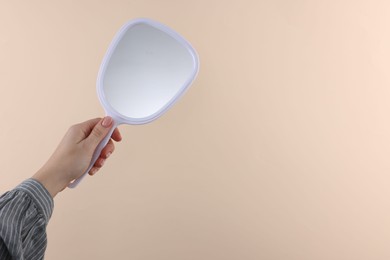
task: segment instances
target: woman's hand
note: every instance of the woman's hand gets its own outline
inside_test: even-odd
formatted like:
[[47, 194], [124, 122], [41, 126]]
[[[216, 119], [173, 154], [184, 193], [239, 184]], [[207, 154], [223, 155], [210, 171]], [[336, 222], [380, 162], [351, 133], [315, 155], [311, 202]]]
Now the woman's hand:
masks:
[[[33, 177], [42, 183], [53, 197], [59, 192], [66, 188], [70, 182], [82, 176], [89, 167], [94, 151], [98, 145], [110, 131], [113, 121], [109, 116], [102, 119], [98, 118], [89, 120], [79, 124], [74, 125], [69, 129], [53, 154], [45, 164]], [[119, 130], [115, 129], [108, 144], [104, 147], [99, 157], [89, 172], [90, 175], [94, 175], [103, 165], [105, 161], [113, 152], [115, 148], [113, 141], [121, 141], [121, 136]]]

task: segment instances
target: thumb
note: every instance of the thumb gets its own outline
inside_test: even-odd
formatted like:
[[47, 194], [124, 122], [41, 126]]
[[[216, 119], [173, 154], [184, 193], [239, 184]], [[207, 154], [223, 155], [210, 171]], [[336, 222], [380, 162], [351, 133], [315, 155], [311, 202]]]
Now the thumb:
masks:
[[95, 125], [90, 134], [85, 140], [86, 143], [88, 147], [94, 150], [110, 131], [113, 123], [113, 119], [111, 117], [107, 116], [106, 116]]

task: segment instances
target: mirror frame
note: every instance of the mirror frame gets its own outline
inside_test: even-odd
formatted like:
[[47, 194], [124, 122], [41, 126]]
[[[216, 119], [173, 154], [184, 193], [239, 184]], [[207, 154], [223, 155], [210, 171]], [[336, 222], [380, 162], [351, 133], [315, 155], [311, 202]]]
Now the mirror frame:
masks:
[[[117, 33], [111, 43], [104, 57], [100, 67], [97, 79], [97, 91], [100, 103], [104, 108], [106, 115], [110, 116], [115, 120], [117, 124], [130, 124], [134, 125], [139, 124], [146, 124], [156, 119], [166, 112], [186, 91], [198, 74], [199, 68], [199, 59], [196, 52], [189, 42], [176, 32], [161, 23], [145, 18], [139, 18], [130, 21], [123, 25]], [[167, 34], [177, 41], [187, 49], [193, 59], [193, 71], [181, 88], [171, 100], [156, 112], [149, 116], [141, 118], [133, 118], [125, 116], [116, 111], [106, 100], [103, 88], [104, 87], [103, 80], [109, 61], [117, 46], [127, 31], [133, 26], [138, 24], [145, 24], [155, 28]]]

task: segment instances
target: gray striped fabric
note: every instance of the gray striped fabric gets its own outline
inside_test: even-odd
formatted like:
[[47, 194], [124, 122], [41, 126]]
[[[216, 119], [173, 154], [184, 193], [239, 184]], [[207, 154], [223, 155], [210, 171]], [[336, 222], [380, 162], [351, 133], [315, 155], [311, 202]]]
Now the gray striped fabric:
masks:
[[46, 232], [46, 226], [51, 216], [54, 204], [51, 196], [44, 186], [34, 179], [28, 179], [20, 184], [14, 189], [4, 194], [0, 198], [0, 260], [6, 260], [10, 259], [17, 260], [28, 260], [43, 259], [47, 243]]

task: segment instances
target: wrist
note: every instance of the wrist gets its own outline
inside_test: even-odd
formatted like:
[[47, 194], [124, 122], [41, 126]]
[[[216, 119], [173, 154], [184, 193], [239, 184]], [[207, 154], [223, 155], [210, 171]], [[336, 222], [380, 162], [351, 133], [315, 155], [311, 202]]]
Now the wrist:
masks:
[[63, 179], [61, 174], [53, 170], [47, 170], [43, 168], [44, 169], [40, 169], [37, 173], [32, 176], [32, 178], [38, 181], [45, 187], [52, 197], [53, 198], [60, 192], [66, 188], [69, 183], [67, 180]]

